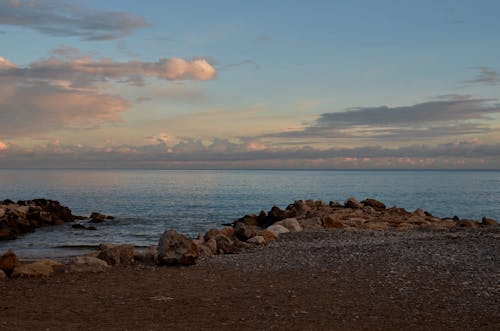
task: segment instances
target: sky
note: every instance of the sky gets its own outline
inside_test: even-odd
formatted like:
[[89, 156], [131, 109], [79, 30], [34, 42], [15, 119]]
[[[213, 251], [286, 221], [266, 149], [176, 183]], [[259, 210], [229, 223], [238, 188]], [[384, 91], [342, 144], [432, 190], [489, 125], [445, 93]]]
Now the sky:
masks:
[[167, 169], [500, 169], [500, 0], [460, 0], [422, 1], [392, 0], [227, 1], [37, 0], [0, 0], [0, 168], [122, 168]]

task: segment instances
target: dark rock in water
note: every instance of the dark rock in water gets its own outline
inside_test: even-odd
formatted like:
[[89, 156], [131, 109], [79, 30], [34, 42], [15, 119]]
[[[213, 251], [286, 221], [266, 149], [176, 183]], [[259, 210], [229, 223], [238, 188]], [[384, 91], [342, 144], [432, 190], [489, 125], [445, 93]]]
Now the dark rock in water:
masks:
[[97, 228], [93, 226], [86, 226], [82, 224], [80, 224], [76, 223], [78, 224], [74, 224], [73, 223], [72, 228], [76, 229], [91, 230], [97, 230]]
[[240, 218], [234, 222], [235, 224], [238, 223], [242, 223], [246, 224], [250, 226], [254, 226], [258, 225], [258, 219], [257, 215], [253, 214], [249, 214], [251, 215], [246, 215]]
[[459, 217], [455, 215], [455, 217], [454, 215], [452, 219], [455, 221], [459, 221], [461, 219]]
[[368, 198], [360, 202], [365, 206], [369, 206], [371, 207], [377, 211], [385, 210], [386, 209], [386, 205], [383, 203], [377, 200], [369, 198]]
[[61, 205], [58, 201], [43, 199], [35, 199], [33, 200], [22, 200], [15, 203], [11, 200], [5, 200], [0, 203], [0, 240], [12, 239], [16, 239], [19, 235], [33, 231], [40, 226], [63, 224], [65, 222], [70, 222], [74, 221], [75, 217], [69, 208]]
[[101, 223], [105, 221], [106, 220], [110, 220], [115, 219], [113, 218], [115, 217], [111, 216], [96, 212], [93, 212], [90, 216], [90, 223]]
[[161, 265], [190, 265], [194, 264], [199, 255], [197, 246], [192, 240], [185, 236], [176, 232], [175, 230], [168, 230], [160, 237], [158, 247], [158, 253], [157, 262]]

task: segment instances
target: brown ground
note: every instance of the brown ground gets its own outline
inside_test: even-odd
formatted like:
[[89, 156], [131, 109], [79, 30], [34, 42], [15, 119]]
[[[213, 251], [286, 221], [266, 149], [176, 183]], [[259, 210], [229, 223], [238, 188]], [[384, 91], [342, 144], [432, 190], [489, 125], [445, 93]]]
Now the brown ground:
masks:
[[[411, 329], [488, 330], [500, 330], [498, 279], [498, 231], [491, 233], [478, 233], [468, 239], [467, 234], [457, 238], [441, 233], [429, 236], [425, 233], [408, 241], [399, 235], [390, 236], [367, 233], [356, 233], [355, 244], [351, 241], [352, 234], [320, 234], [321, 246], [305, 245], [299, 249], [310, 256], [306, 264], [296, 267], [293, 254], [286, 255], [288, 263], [274, 268], [270, 260], [248, 268], [240, 264], [266, 254], [271, 257], [285, 247], [289, 254], [294, 239], [286, 236], [273, 246], [241, 255], [212, 259], [193, 267], [163, 268], [141, 266], [115, 267], [103, 274], [59, 274], [51, 278], [26, 280], [16, 279], [0, 282], [0, 329], [11, 330], [265, 330], [334, 330], [338, 329], [393, 330]], [[491, 255], [474, 265], [469, 265], [484, 256], [487, 250]], [[330, 242], [334, 243], [326, 251], [320, 248]], [[416, 262], [421, 256], [427, 256], [426, 261]], [[305, 233], [301, 241], [312, 240]], [[475, 249], [482, 242], [488, 243], [484, 247]], [[427, 250], [431, 250], [433, 258], [426, 255]], [[362, 244], [365, 235], [369, 246]], [[320, 266], [315, 259], [325, 261]], [[443, 264], [443, 255], [449, 263]], [[487, 238], [477, 242], [477, 238]]]

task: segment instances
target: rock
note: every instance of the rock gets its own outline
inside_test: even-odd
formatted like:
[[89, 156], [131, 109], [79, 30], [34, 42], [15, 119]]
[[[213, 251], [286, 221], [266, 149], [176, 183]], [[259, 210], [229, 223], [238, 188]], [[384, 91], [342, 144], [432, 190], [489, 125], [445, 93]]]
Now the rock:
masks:
[[[17, 238], [16, 234], [11, 230], [8, 228], [0, 228], [0, 240], [12, 240]], [[1, 223], [0, 226], [2, 225]]]
[[340, 220], [331, 215], [329, 215], [324, 218], [323, 219], [323, 227], [327, 228], [328, 229], [341, 229], [345, 228], [345, 224]]
[[281, 225], [283, 226], [291, 232], [300, 232], [304, 229], [302, 227], [297, 220], [298, 219], [292, 218], [288, 218], [275, 223], [276, 224]]
[[33, 262], [35, 263], [23, 264], [17, 265], [14, 269], [12, 273], [11, 278], [21, 278], [42, 277], [46, 277], [50, 276], [54, 274], [54, 270], [52, 266], [46, 263], [40, 262]]
[[223, 227], [220, 231], [220, 233], [228, 237], [231, 237], [234, 233], [234, 228], [231, 226], [226, 226], [228, 227]]
[[217, 229], [211, 229], [207, 231], [207, 232], [204, 236], [204, 240], [207, 241], [211, 239], [213, 239], [217, 236], [221, 234], [221, 231]]
[[19, 261], [15, 253], [14, 252], [9, 250], [4, 254], [0, 257], [0, 270], [4, 271], [7, 275], [10, 275], [14, 269], [19, 263]]
[[269, 242], [274, 240], [277, 239], [278, 235], [275, 233], [271, 231], [265, 230], [260, 230], [262, 231], [258, 231], [257, 235], [260, 236], [261, 236], [265, 239], [266, 243], [270, 243]]
[[255, 236], [256, 234], [256, 230], [255, 226], [251, 226], [245, 223], [241, 222], [236, 222], [235, 226], [234, 227], [234, 235], [240, 240], [245, 241]]
[[110, 247], [105, 245], [101, 245], [101, 250], [97, 257], [98, 258], [105, 261], [109, 265], [128, 265], [133, 264], [134, 260], [134, 246], [129, 244], [123, 244], [125, 245], [113, 246]]
[[110, 220], [114, 219], [114, 217], [109, 215], [101, 214], [103, 213], [93, 212], [90, 216], [89, 218], [92, 219], [106, 220]]
[[61, 273], [65, 271], [65, 266], [63, 263], [49, 259], [42, 259], [36, 262], [39, 263], [49, 266], [53, 268], [54, 272], [59, 273]]
[[298, 220], [299, 223], [302, 227], [304, 231], [320, 230], [322, 227], [322, 222], [320, 218], [318, 217], [313, 217], [311, 218], [307, 218]]
[[79, 256], [70, 261], [67, 267], [66, 271], [70, 273], [80, 273], [85, 272], [94, 273], [103, 272], [107, 270], [110, 266], [103, 260], [99, 259], [95, 257], [87, 256]]
[[247, 243], [262, 245], [266, 244], [267, 243], [265, 238], [264, 237], [260, 235], [257, 235], [247, 240]]
[[6, 280], [8, 278], [6, 274], [5, 275], [4, 271], [0, 270], [0, 281]]
[[198, 256], [198, 248], [192, 240], [185, 236], [176, 232], [175, 230], [168, 230], [160, 237], [158, 247], [158, 263], [161, 265], [189, 265], [194, 264]]
[[362, 209], [363, 207], [363, 206], [359, 201], [352, 197], [349, 197], [344, 203], [344, 207], [348, 208], [357, 209]]
[[290, 232], [288, 229], [281, 225], [277, 224], [272, 224], [274, 225], [269, 226], [266, 230], [270, 231], [276, 234], [276, 236], [278, 236], [283, 233], [287, 233]]
[[237, 250], [232, 240], [226, 236], [222, 234], [218, 234], [214, 239], [216, 241], [217, 247], [217, 254], [233, 254], [237, 252]]
[[269, 212], [268, 212], [266, 220], [261, 224], [259, 224], [259, 226], [266, 227], [273, 224], [278, 221], [279, 221], [285, 217], [283, 217], [284, 211], [277, 207], [278, 206], [273, 206]]
[[476, 221], [472, 220], [458, 220], [460, 221], [455, 221], [456, 225], [459, 227], [473, 228], [477, 228], [478, 227], [478, 223]]
[[428, 215], [425, 214], [425, 210], [424, 212], [421, 208], [419, 208], [415, 210], [414, 214], [417, 216], [424, 218]]
[[202, 242], [197, 245], [199, 253], [199, 256], [203, 256], [206, 257], [211, 256], [217, 253], [217, 241], [213, 238], [208, 241]]
[[483, 217], [482, 220], [481, 224], [483, 225], [494, 226], [498, 226], [498, 224], [494, 219], [486, 217]]
[[[254, 214], [250, 214], [252, 215], [246, 215], [234, 222], [237, 223], [242, 223], [246, 224], [250, 226], [257, 226], [258, 224], [258, 216]], [[266, 216], [265, 216], [264, 219], [268, 217]]]
[[[363, 205], [371, 207], [377, 211], [385, 210], [386, 209], [386, 205], [383, 203], [377, 200], [369, 198], [366, 199], [360, 202], [363, 204]], [[350, 208], [352, 208], [351, 206]]]
[[157, 256], [157, 250], [156, 246], [151, 246], [144, 251], [140, 251], [134, 250], [134, 260], [143, 264], [152, 265], [156, 264]]
[[98, 229], [94, 226], [86, 226], [82, 224], [76, 223], [78, 224], [74, 224], [73, 223], [72, 228], [76, 229], [91, 230], [96, 230]]

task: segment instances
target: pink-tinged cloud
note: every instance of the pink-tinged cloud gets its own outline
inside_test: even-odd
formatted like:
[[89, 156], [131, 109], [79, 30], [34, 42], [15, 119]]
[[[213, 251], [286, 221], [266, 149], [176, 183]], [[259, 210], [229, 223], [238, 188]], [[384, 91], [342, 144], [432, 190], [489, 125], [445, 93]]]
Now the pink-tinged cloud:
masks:
[[1, 141], [0, 142], [0, 152], [6, 150], [8, 148], [7, 144]]
[[[0, 138], [9, 138], [21, 136], [31, 136], [56, 130], [95, 127], [107, 122], [114, 122], [120, 120], [120, 114], [131, 105], [120, 96], [110, 94], [101, 82], [109, 82], [119, 84], [124, 82], [135, 85], [144, 85], [145, 78], [154, 78], [162, 80], [184, 80], [188, 79], [205, 81], [215, 78], [216, 70], [204, 59], [184, 60], [179, 58], [161, 59], [156, 62], [118, 62], [108, 59], [95, 59], [89, 56], [79, 56], [72, 50], [66, 49], [52, 53], [59, 55], [35, 62], [25, 67], [20, 67], [0, 56]], [[185, 97], [185, 91], [180, 91], [181, 97]], [[177, 90], [172, 90], [169, 95], [175, 94]]]

